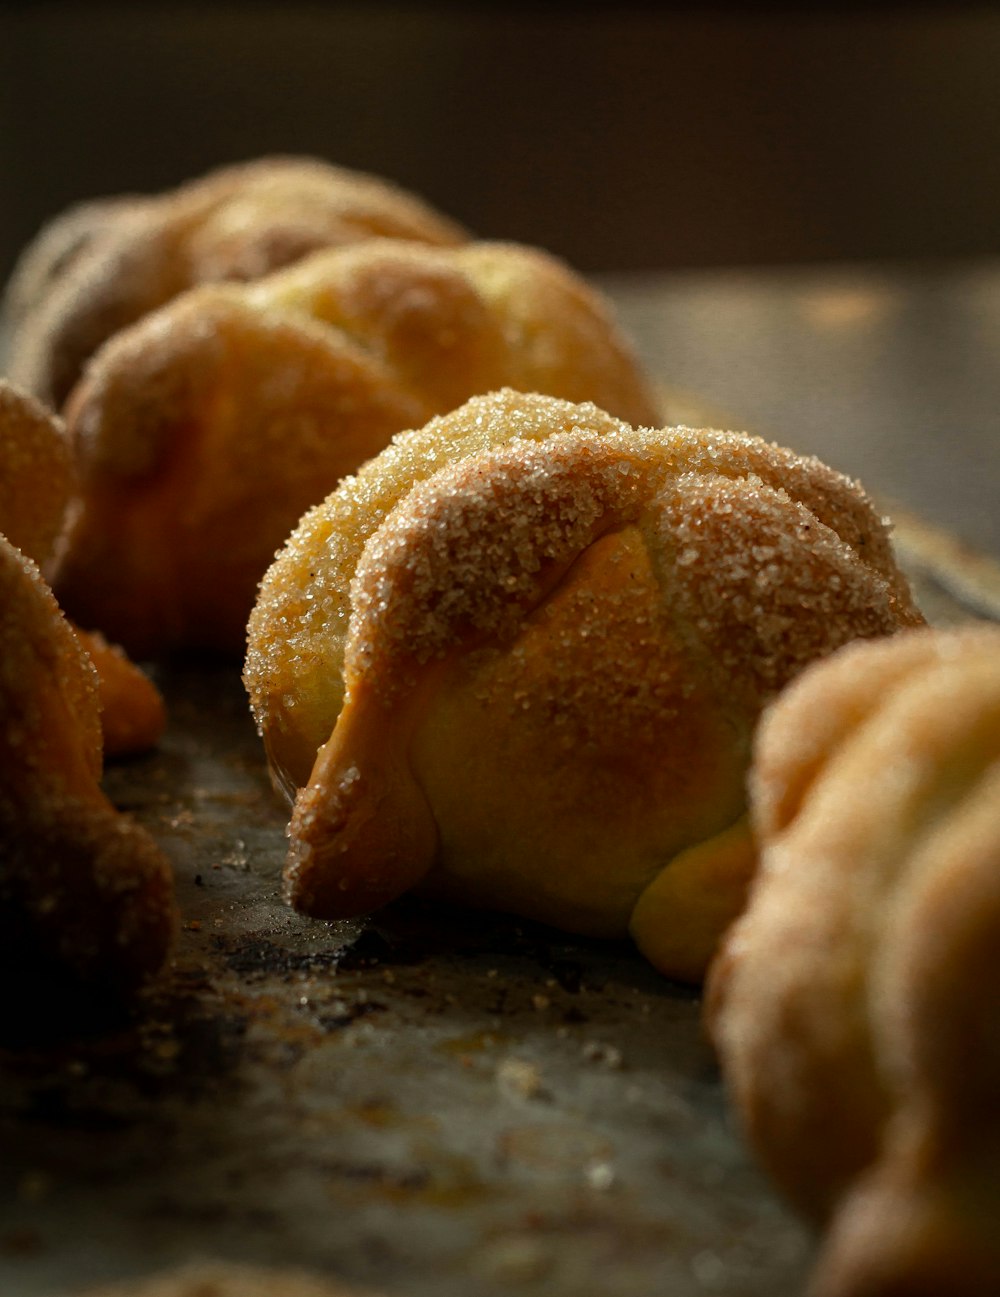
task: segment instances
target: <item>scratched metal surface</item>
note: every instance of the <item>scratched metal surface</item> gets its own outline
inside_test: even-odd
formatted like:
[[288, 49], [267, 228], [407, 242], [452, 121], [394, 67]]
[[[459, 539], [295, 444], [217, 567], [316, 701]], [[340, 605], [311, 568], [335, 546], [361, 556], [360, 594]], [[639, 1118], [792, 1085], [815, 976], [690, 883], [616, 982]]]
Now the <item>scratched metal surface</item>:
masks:
[[[184, 924], [171, 975], [129, 1019], [86, 1020], [60, 1039], [39, 1026], [0, 1051], [0, 1292], [15, 1297], [61, 1297], [99, 1279], [146, 1273], [198, 1255], [297, 1265], [368, 1284], [397, 1297], [650, 1296], [792, 1297], [802, 1289], [811, 1241], [755, 1172], [727, 1114], [715, 1066], [700, 1033], [698, 997], [658, 977], [627, 947], [580, 941], [520, 922], [404, 902], [365, 923], [322, 924], [293, 915], [277, 898], [277, 879], [284, 848], [284, 813], [272, 796], [235, 669], [189, 662], [161, 672], [173, 720], [159, 752], [108, 771], [108, 792], [155, 833], [176, 866]], [[898, 539], [925, 606], [938, 622], [994, 609], [992, 590], [957, 599], [933, 538], [907, 522]]]
[[0, 1079], [4, 1217], [0, 1237], [0, 1292], [21, 1295], [71, 1292], [84, 1280], [151, 1269], [196, 1253], [295, 1263], [357, 1279], [397, 1294], [686, 1293], [791, 1293], [807, 1249], [803, 1234], [766, 1192], [729, 1128], [711, 1058], [699, 1034], [697, 998], [659, 979], [628, 949], [579, 942], [527, 925], [404, 904], [368, 923], [318, 924], [289, 913], [275, 897], [285, 818], [272, 799], [238, 683], [231, 671], [190, 666], [162, 676], [174, 720], [159, 753], [109, 774], [110, 793], [155, 832], [176, 865], [185, 926], [172, 975], [134, 1021], [55, 1045], [36, 1043], [5, 1051]]
[[71, 1291], [71, 1281], [150, 1267], [196, 1252], [296, 1262], [359, 1278], [398, 1293], [616, 1292], [701, 1291], [722, 1266], [734, 1277], [721, 1291], [762, 1293], [761, 1279], [802, 1259], [802, 1237], [764, 1193], [728, 1129], [710, 1059], [698, 1035], [696, 999], [658, 980], [629, 951], [582, 944], [524, 926], [402, 905], [372, 924], [325, 925], [303, 921], [277, 903], [275, 882], [283, 847], [283, 815], [272, 800], [237, 682], [231, 672], [193, 668], [164, 676], [174, 722], [159, 754], [109, 775], [110, 792], [154, 831], [176, 864], [185, 926], [173, 976], [136, 1022], [96, 1037], [6, 1056], [2, 1082], [4, 1225], [0, 1291], [26, 1294]]

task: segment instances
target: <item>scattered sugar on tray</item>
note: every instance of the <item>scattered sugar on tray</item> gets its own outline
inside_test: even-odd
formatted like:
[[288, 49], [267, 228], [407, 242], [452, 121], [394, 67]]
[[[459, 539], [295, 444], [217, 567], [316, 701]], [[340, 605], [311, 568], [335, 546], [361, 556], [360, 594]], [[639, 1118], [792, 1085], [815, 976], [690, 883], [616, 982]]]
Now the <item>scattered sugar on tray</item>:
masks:
[[541, 1074], [536, 1064], [528, 1060], [511, 1056], [500, 1060], [496, 1070], [496, 1079], [498, 1087], [505, 1096], [518, 1099], [532, 1099], [544, 1097], [545, 1089]]

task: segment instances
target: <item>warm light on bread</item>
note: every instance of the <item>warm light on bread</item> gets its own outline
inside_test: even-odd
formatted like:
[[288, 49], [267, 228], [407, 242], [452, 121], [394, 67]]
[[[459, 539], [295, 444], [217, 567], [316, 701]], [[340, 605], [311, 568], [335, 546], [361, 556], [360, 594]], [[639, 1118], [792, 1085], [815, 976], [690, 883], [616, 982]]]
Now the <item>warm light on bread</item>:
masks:
[[744, 780], [753, 728], [761, 707], [808, 663], [856, 637], [884, 635], [921, 620], [891, 556], [885, 528], [858, 486], [822, 465], [749, 436], [708, 431], [635, 429], [591, 406], [507, 391], [480, 398], [396, 441], [306, 517], [267, 575], [250, 626], [246, 682], [277, 781], [295, 800], [285, 884], [292, 902], [309, 913], [330, 918], [372, 909], [413, 886], [453, 900], [488, 905], [599, 937], [632, 934], [653, 962], [670, 974], [695, 980], [742, 900], [753, 857], [745, 824]]
[[4, 302], [4, 328], [9, 339], [8, 376], [58, 408], [80, 376], [87, 360], [108, 338], [195, 285], [209, 282], [256, 279], [324, 247], [340, 246], [373, 237], [394, 237], [446, 246], [465, 241], [460, 227], [413, 195], [378, 178], [309, 158], [269, 157], [218, 169], [157, 196], [127, 195], [78, 204], [48, 224], [23, 253], [8, 286]]
[[3, 963], [27, 974], [40, 967], [63, 969], [62, 976], [121, 988], [159, 969], [169, 947], [175, 922], [172, 877], [168, 862], [145, 831], [115, 811], [100, 789], [102, 747], [98, 683], [94, 667], [33, 563], [0, 535], [0, 925]]
[[[69, 442], [61, 421], [30, 396], [0, 378], [0, 534], [38, 565], [43, 575], [50, 572], [74, 498], [76, 478]], [[109, 644], [102, 636], [76, 630], [97, 671], [104, 755], [115, 756], [138, 752], [155, 745], [167, 722], [162, 698], [146, 674], [136, 667], [117, 646]]]
[[999, 1057], [995, 990], [1000, 974], [1000, 627], [910, 632], [882, 643], [851, 646], [803, 675], [767, 712], [756, 744], [751, 805], [762, 858], [747, 910], [727, 937], [710, 979], [709, 1022], [733, 1100], [759, 1157], [792, 1201], [828, 1227], [814, 1283], [816, 1297], [986, 1297], [1000, 1290]]
[[258, 581], [304, 511], [385, 446], [394, 434], [502, 383], [597, 401], [634, 421], [652, 420], [656, 407], [643, 377], [605, 302], [569, 270], [543, 253], [513, 245], [477, 244], [446, 250], [383, 239], [318, 254], [256, 284], [195, 289], [112, 340], [95, 358], [65, 410], [80, 472], [80, 499], [64, 544], [54, 588], [70, 615], [144, 657], [180, 645], [241, 653]]

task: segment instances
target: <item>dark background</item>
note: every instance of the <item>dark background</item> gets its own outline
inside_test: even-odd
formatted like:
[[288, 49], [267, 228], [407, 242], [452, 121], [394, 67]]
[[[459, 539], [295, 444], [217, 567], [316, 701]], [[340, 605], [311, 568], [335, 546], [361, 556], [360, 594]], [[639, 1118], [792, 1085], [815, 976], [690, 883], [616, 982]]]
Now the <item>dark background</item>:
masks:
[[994, 254], [1000, 249], [1000, 11], [995, 5], [615, 5], [563, 6], [294, 3], [42, 3], [0, 7], [0, 272], [44, 219], [76, 199], [107, 193], [161, 189], [218, 164], [274, 151], [309, 153], [395, 178], [485, 236], [512, 238], [548, 247], [586, 271]]

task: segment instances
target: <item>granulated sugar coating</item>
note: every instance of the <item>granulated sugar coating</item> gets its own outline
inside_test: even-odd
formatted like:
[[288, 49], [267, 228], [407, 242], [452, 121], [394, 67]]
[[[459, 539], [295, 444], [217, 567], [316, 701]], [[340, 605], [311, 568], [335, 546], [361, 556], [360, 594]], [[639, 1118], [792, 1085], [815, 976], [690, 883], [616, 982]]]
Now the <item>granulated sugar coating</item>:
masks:
[[371, 238], [352, 246], [326, 249], [251, 284], [211, 284], [193, 288], [114, 336], [95, 354], [64, 408], [80, 467], [80, 496], [52, 582], [69, 616], [99, 629], [138, 657], [159, 656], [178, 646], [241, 654], [259, 580], [303, 514], [402, 431], [458, 406], [473, 395], [512, 385], [575, 400], [590, 399], [630, 420], [652, 418], [654, 405], [642, 371], [600, 296], [554, 258], [531, 249], [496, 243], [440, 248], [399, 239]]
[[24, 975], [42, 970], [56, 978], [126, 985], [157, 969], [164, 957], [175, 925], [170, 865], [145, 831], [120, 816], [102, 794], [100, 711], [95, 670], [33, 562], [0, 537], [0, 926], [4, 933], [2, 963]]
[[557, 432], [580, 428], [601, 436], [628, 427], [591, 404], [577, 405], [504, 391], [470, 401], [457, 412], [430, 421], [425, 427], [399, 434], [382, 453], [362, 466], [355, 475], [345, 478], [333, 494], [305, 515], [261, 583], [260, 593], [249, 622], [245, 679], [255, 716], [276, 773], [291, 794], [307, 780], [318, 747], [329, 737], [343, 702], [343, 655], [350, 611], [349, 588], [367, 540], [411, 488], [449, 463], [514, 439], [524, 442], [543, 440]]
[[[46, 573], [51, 566], [72, 504], [76, 477], [69, 444], [62, 423], [31, 396], [0, 379], [0, 534]], [[155, 743], [163, 729], [165, 719], [162, 700], [152, 682], [113, 645], [109, 645], [100, 635], [77, 632], [97, 671], [105, 752], [117, 755], [141, 751]]]
[[[27, 394], [0, 380], [0, 964], [23, 982], [19, 1002], [23, 1005], [36, 981], [61, 987], [93, 981], [123, 989], [155, 970], [164, 959], [174, 925], [172, 877], [167, 861], [146, 832], [118, 814], [101, 792], [102, 745], [130, 751], [162, 727], [162, 703], [153, 685], [129, 662], [96, 637], [81, 637], [65, 619], [39, 568], [50, 559], [70, 498], [73, 480], [69, 449], [59, 422]], [[100, 656], [99, 672], [87, 646]]]
[[11, 341], [7, 372], [43, 399], [61, 406], [89, 358], [107, 338], [196, 284], [233, 280], [253, 280], [317, 250], [375, 237], [392, 237], [451, 247], [465, 241], [465, 231], [415, 196], [376, 177], [309, 158], [271, 157], [221, 168], [162, 194], [120, 196], [79, 204], [56, 218], [39, 233], [20, 258], [3, 298], [4, 323]]
[[769, 709], [757, 731], [750, 799], [761, 859], [750, 905], [727, 936], [711, 974], [706, 1018], [743, 1131], [786, 1198], [825, 1228], [811, 1293], [956, 1294], [979, 1297], [1000, 1292], [998, 1149], [1000, 1145], [1000, 1040], [995, 1022], [1000, 973], [1000, 626], [984, 623], [949, 629], [925, 629], [879, 642], [859, 643], [806, 671]]
[[[614, 449], [601, 459], [602, 490], [616, 499], [614, 507], [624, 516], [628, 499], [648, 498], [656, 488], [655, 477], [638, 471], [643, 460], [656, 460], [665, 479], [696, 483], [698, 473], [770, 488], [800, 502], [810, 515], [794, 522], [838, 537], [859, 564], [853, 584], [867, 593], [867, 582], [886, 585], [889, 598], [898, 600], [900, 617], [912, 614], [908, 592], [892, 561], [887, 530], [860, 489], [815, 459], [803, 458], [743, 434], [678, 429], [639, 433], [590, 405], [576, 405], [505, 391], [472, 401], [458, 411], [395, 438], [392, 444], [305, 516], [262, 583], [259, 600], [250, 619], [245, 677], [254, 712], [279, 779], [290, 792], [306, 781], [318, 748], [331, 734], [343, 701], [343, 655], [350, 610], [350, 584], [368, 540], [409, 490], [446, 465], [510, 442], [537, 442], [573, 432], [586, 441], [611, 437]], [[671, 545], [673, 575], [663, 569], [659, 579], [686, 586], [712, 577], [718, 587], [725, 546], [720, 552], [696, 543], [706, 520], [691, 512], [675, 520], [689, 538]], [[561, 510], [582, 493], [589, 500], [595, 487], [592, 474], [573, 467], [573, 445], [562, 458], [551, 465], [569, 499], [560, 502]], [[432, 489], [427, 499], [419, 493], [410, 509], [426, 512], [427, 563], [435, 545], [456, 545], [430, 533], [457, 525], [455, 517], [436, 523]], [[807, 567], [811, 536], [806, 529], [792, 545], [792, 568]], [[459, 598], [460, 583], [446, 562], [440, 572], [445, 595], [452, 603]], [[746, 557], [742, 530], [725, 579], [736, 579]], [[486, 510], [486, 536], [501, 530]], [[538, 492], [547, 478], [543, 464], [535, 469]], [[502, 526], [511, 526], [510, 502]], [[515, 461], [527, 448], [514, 451]]]
[[42, 566], [48, 560], [62, 526], [74, 479], [70, 446], [61, 423], [37, 401], [5, 380], [0, 379], [0, 530], [10, 542]]
[[654, 963], [677, 976], [698, 977], [722, 927], [739, 908], [751, 862], [748, 834], [740, 828], [750, 736], [762, 705], [809, 662], [856, 638], [883, 635], [922, 621], [891, 555], [885, 527], [858, 486], [818, 463], [741, 434], [631, 428], [593, 408], [505, 391], [478, 399], [396, 442], [307, 517], [268, 576], [251, 627], [247, 682], [272, 763], [289, 791], [307, 782], [293, 813], [286, 884], [295, 904], [327, 918], [371, 908], [410, 886], [598, 935], [634, 934]]
[[99, 778], [102, 759], [96, 672], [34, 563], [0, 535], [0, 687], [3, 710], [2, 742], [21, 755], [0, 785], [4, 802], [13, 812], [17, 802], [12, 790], [18, 774], [37, 770], [39, 779], [59, 780], [61, 763], [47, 760], [54, 719], [71, 747], [72, 779]]
[[[807, 664], [849, 640], [890, 634], [902, 625], [919, 623], [906, 586], [894, 570], [883, 529], [865, 530], [854, 507], [813, 512], [800, 498], [755, 478], [728, 479], [712, 474], [682, 474], [657, 499], [666, 562], [660, 564], [664, 591], [679, 623], [692, 628], [718, 692], [757, 710]], [[818, 506], [831, 504], [829, 497], [818, 498]], [[792, 493], [799, 484], [790, 473]], [[802, 496], [817, 498], [807, 487]]]
[[[380, 689], [395, 689], [409, 658], [422, 663], [467, 636], [511, 639], [523, 617], [563, 575], [567, 565], [603, 533], [631, 524], [640, 528], [672, 618], [691, 640], [698, 639], [730, 689], [752, 675], [758, 703], [833, 640], [888, 633], [898, 625], [906, 588], [873, 568], [819, 516], [841, 521], [827, 494], [789, 472], [790, 484], [818, 503], [818, 512], [757, 477], [722, 476], [711, 456], [690, 455], [691, 434], [677, 429], [668, 434], [612, 430], [602, 436], [578, 428], [533, 445], [512, 444], [468, 458], [415, 486], [365, 546], [352, 586], [347, 687], [384, 657], [375, 678]], [[845, 530], [862, 535], [856, 509], [844, 510]], [[729, 468], [739, 468], [744, 448], [736, 444]], [[781, 456], [775, 453], [768, 477], [780, 476]], [[870, 549], [885, 549], [875, 535]]]

